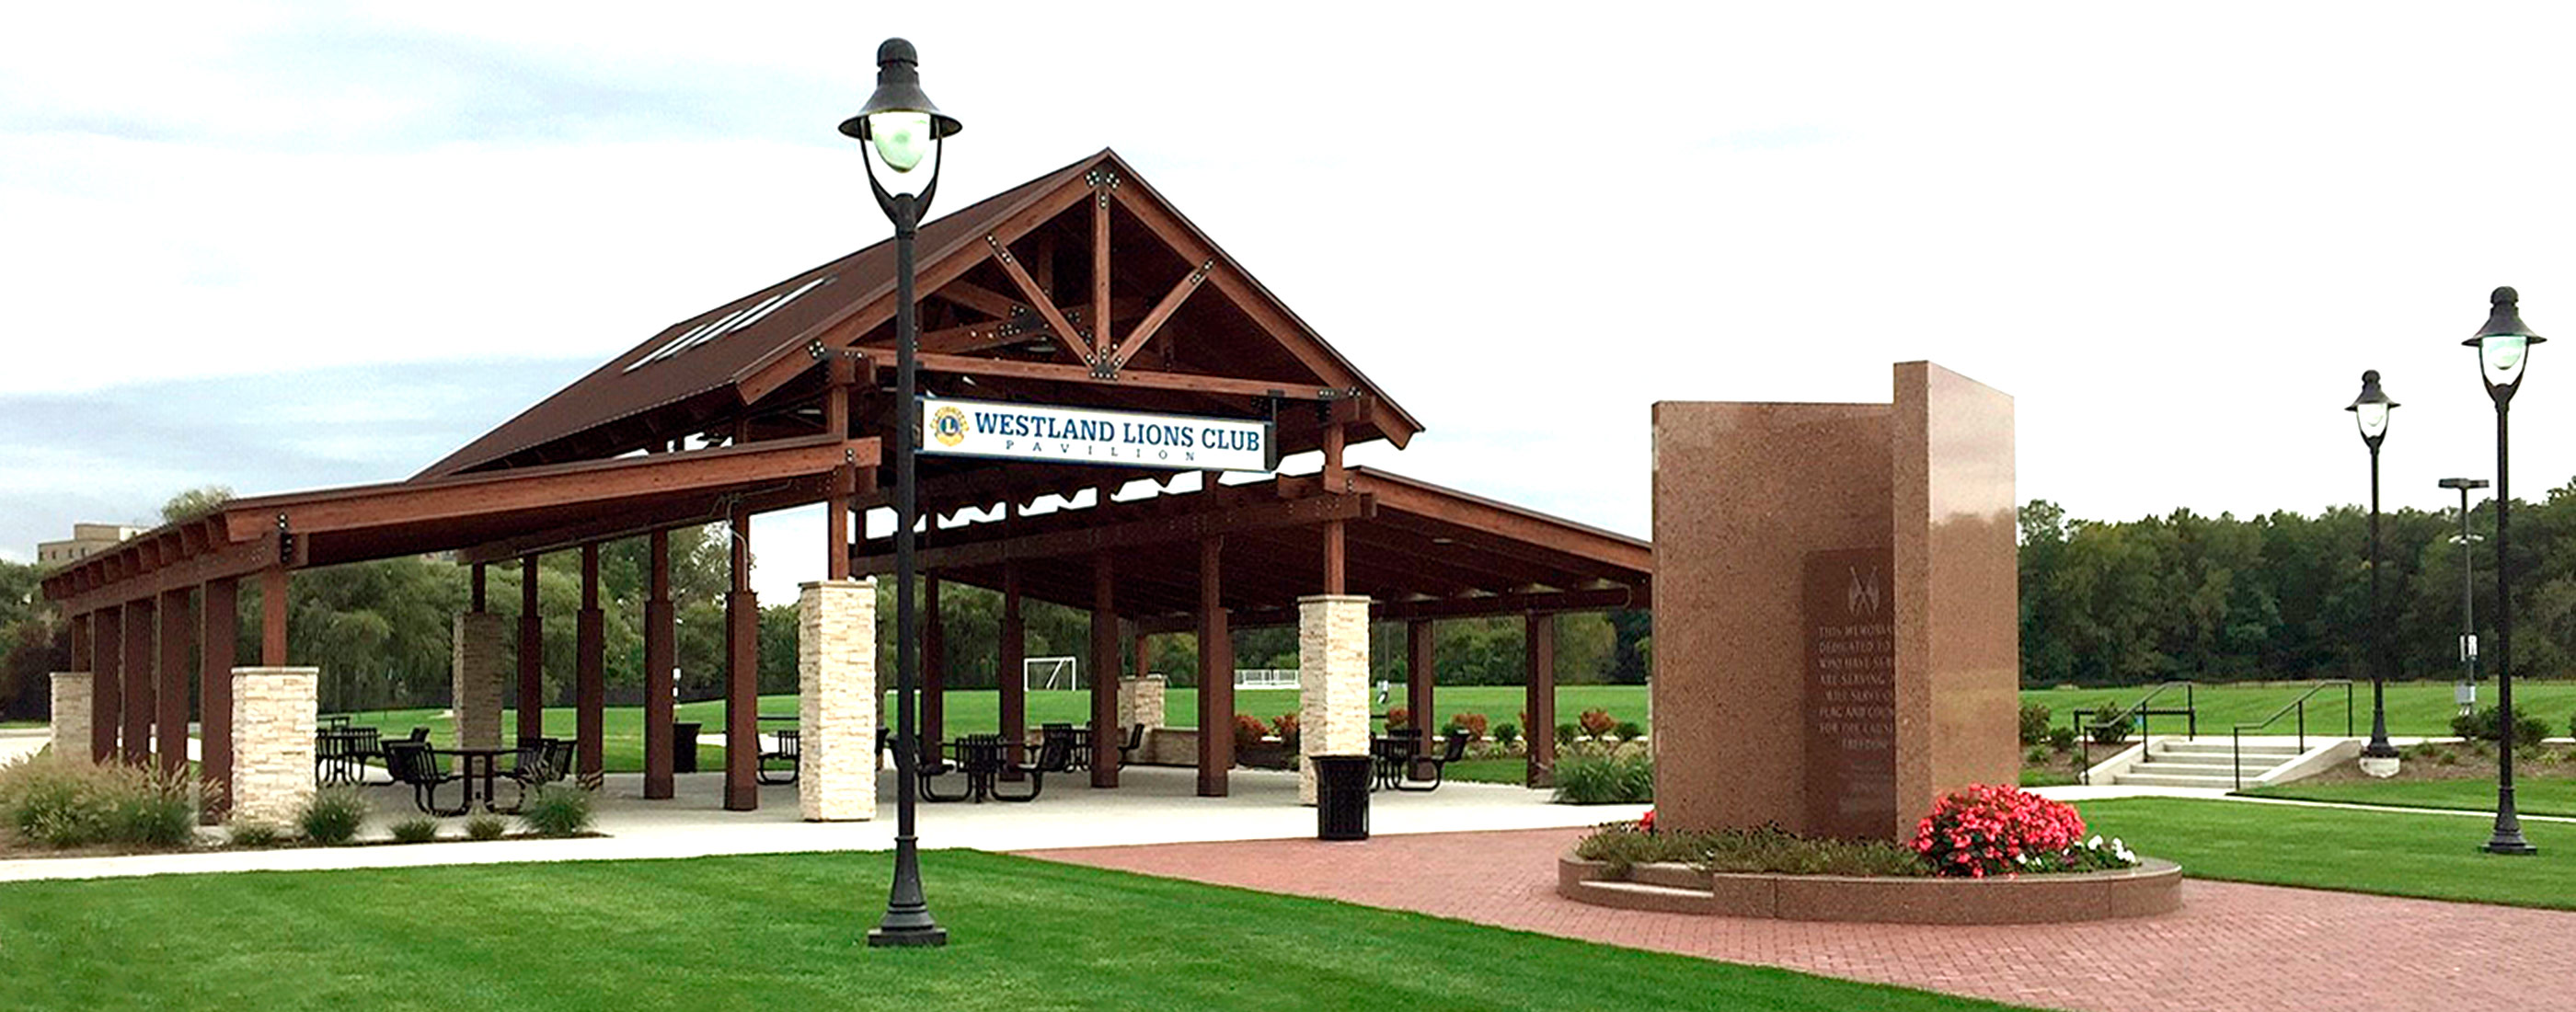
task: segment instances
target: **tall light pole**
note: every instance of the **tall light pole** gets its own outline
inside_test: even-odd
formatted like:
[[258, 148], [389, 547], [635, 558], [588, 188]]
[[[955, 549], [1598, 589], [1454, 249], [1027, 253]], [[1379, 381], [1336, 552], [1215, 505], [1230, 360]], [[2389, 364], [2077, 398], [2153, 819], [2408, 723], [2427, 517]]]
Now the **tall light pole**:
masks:
[[2369, 451], [2371, 502], [2369, 525], [2370, 663], [2374, 710], [2371, 739], [2361, 752], [2359, 767], [2370, 776], [2384, 778], [2396, 774], [2401, 756], [2388, 739], [2384, 706], [2384, 683], [2386, 671], [2385, 623], [2381, 608], [2380, 558], [2381, 554], [2379, 476], [2380, 450], [2394, 409], [2400, 405], [2384, 395], [2377, 370], [2365, 370], [2359, 395], [2346, 409], [2354, 414], [2358, 431]]
[[945, 138], [961, 129], [960, 121], [939, 111], [919, 85], [916, 49], [905, 39], [891, 37], [879, 46], [877, 87], [861, 111], [838, 126], [840, 133], [861, 141], [872, 193], [894, 226], [897, 251], [897, 324], [898, 364], [895, 465], [898, 709], [896, 748], [898, 816], [894, 874], [885, 914], [867, 937], [870, 946], [943, 946], [948, 934], [930, 915], [921, 883], [915, 829], [918, 785], [915, 771], [921, 752], [916, 723], [919, 636], [915, 616], [916, 447], [919, 436], [919, 408], [916, 395], [917, 323], [915, 313], [914, 243], [921, 216], [935, 194]]
[[2489, 483], [2483, 479], [2456, 477], [2442, 479], [2437, 483], [2440, 488], [2459, 490], [2461, 499], [2459, 544], [2462, 548], [2463, 604], [2459, 654], [2463, 669], [2463, 680], [2455, 694], [2461, 717], [2474, 714], [2478, 663], [2478, 643], [2474, 632], [2473, 577], [2473, 544], [2476, 539], [2470, 529], [2470, 491], [2488, 487]]
[[2496, 573], [2498, 592], [2496, 651], [2499, 713], [2499, 768], [2497, 812], [2487, 852], [2510, 855], [2535, 855], [2538, 849], [2524, 839], [2515, 807], [2513, 777], [2514, 721], [2510, 664], [2512, 616], [2507, 562], [2509, 549], [2509, 404], [2523, 377], [2530, 348], [2545, 340], [2527, 329], [2518, 316], [2518, 293], [2508, 285], [2492, 292], [2490, 318], [2477, 334], [2462, 344], [2478, 349], [2482, 382], [2494, 405], [2496, 417]]

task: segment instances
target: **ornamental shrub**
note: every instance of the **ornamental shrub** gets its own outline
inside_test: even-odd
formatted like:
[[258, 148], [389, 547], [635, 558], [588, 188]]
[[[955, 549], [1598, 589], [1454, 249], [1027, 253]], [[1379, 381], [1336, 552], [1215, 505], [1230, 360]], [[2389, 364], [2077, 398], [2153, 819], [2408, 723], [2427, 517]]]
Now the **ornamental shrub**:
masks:
[[372, 807], [354, 788], [341, 787], [317, 791], [299, 812], [296, 822], [303, 835], [315, 843], [328, 846], [347, 843], [354, 838]]
[[1579, 723], [1584, 733], [1595, 738], [1603, 737], [1611, 733], [1617, 725], [1613, 718], [1603, 709], [1596, 708], [1583, 711], [1579, 717]]
[[549, 784], [537, 788], [521, 806], [520, 819], [537, 835], [551, 837], [568, 837], [587, 831], [593, 824], [592, 799], [588, 791], [560, 784]]
[[1512, 722], [1504, 722], [1493, 727], [1492, 735], [1497, 744], [1507, 749], [1517, 744], [1520, 738], [1520, 726]]
[[1563, 758], [1556, 764], [1553, 801], [1570, 804], [1642, 803], [1653, 801], [1653, 775], [1651, 759], [1645, 752], [1631, 752], [1623, 754]]
[[242, 848], [257, 848], [273, 846], [280, 841], [282, 834], [277, 827], [264, 822], [246, 821], [233, 823], [227, 832], [231, 846]]
[[1555, 726], [1554, 733], [1555, 739], [1560, 747], [1569, 746], [1580, 736], [1581, 732], [1577, 725], [1572, 723], [1561, 723]]
[[1401, 707], [1389, 709], [1385, 716], [1385, 724], [1388, 731], [1403, 730], [1411, 725], [1411, 715], [1408, 709]]
[[2104, 702], [2082, 717], [2088, 735], [2094, 744], [2115, 745], [2125, 742], [2130, 730], [2128, 722], [2121, 719], [2122, 711], [2116, 704]]
[[1468, 732], [1471, 741], [1481, 741], [1486, 737], [1489, 725], [1486, 716], [1480, 713], [1469, 712], [1455, 715], [1451, 718], [1449, 727]]
[[1611, 733], [1622, 741], [1637, 741], [1645, 738], [1645, 732], [1643, 726], [1633, 721], [1624, 721], [1617, 724]]
[[[2477, 711], [2472, 715], [2455, 716], [2451, 723], [2452, 733], [2460, 737], [2487, 742], [2498, 741], [2500, 734], [2500, 708], [2488, 707]], [[2514, 722], [2514, 734], [2517, 745], [2537, 744], [2548, 735], [2547, 721], [2526, 710], [2517, 712]]]
[[2073, 727], [2058, 727], [2049, 730], [2046, 740], [2050, 749], [2057, 752], [2066, 752], [2074, 749], [2078, 742], [2078, 734]]
[[2050, 725], [2051, 709], [2045, 705], [2025, 702], [2019, 706], [2019, 743], [2025, 747], [2040, 744], [2048, 740], [2051, 730]]
[[1293, 712], [1275, 717], [1271, 724], [1273, 731], [1288, 751], [1296, 754], [1299, 750], [1300, 738], [1299, 715]]
[[1237, 713], [1234, 718], [1233, 732], [1236, 750], [1241, 752], [1259, 747], [1269, 732], [1269, 726], [1259, 717], [1247, 714]]
[[2030, 870], [2034, 863], [2047, 862], [2054, 871], [2070, 860], [2066, 852], [2083, 840], [2084, 824], [2079, 814], [2070, 806], [2005, 785], [1974, 785], [1943, 797], [1919, 825], [1912, 847], [1937, 875], [1979, 877]]

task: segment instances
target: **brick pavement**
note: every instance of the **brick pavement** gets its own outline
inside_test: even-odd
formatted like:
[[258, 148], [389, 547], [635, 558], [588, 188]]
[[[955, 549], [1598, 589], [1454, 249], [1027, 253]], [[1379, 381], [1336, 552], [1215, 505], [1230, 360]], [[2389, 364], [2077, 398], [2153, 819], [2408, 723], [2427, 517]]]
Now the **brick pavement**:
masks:
[[2576, 914], [2187, 879], [2184, 910], [2158, 917], [2073, 925], [1957, 927], [1802, 923], [1615, 910], [1567, 901], [1554, 893], [1555, 861], [1584, 831], [1554, 829], [1386, 836], [1359, 843], [1278, 840], [1024, 851], [1042, 859], [1359, 903], [1624, 946], [1909, 986], [2044, 1007], [2122, 1012], [2309, 1009], [2366, 1010], [2576, 1009]]

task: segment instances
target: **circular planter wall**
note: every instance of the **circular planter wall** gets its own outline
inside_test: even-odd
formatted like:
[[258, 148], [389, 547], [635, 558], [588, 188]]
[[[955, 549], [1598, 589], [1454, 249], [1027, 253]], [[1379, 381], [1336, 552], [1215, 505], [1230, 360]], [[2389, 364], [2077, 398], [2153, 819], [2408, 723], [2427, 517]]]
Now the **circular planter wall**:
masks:
[[1567, 855], [1560, 860], [1558, 893], [1580, 902], [1626, 909], [1784, 920], [1932, 924], [1995, 924], [2060, 923], [2149, 916], [2179, 909], [2181, 869], [2172, 862], [2148, 857], [2138, 868], [2102, 872], [2033, 875], [2010, 878], [1868, 877], [1705, 872], [1683, 864], [1641, 864], [1620, 875], [1607, 864]]

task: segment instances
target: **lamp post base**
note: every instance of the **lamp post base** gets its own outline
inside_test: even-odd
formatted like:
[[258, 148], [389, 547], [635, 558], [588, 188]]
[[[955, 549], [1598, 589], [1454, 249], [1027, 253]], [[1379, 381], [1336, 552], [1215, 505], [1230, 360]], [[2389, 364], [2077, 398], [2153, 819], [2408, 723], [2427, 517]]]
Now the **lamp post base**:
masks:
[[2537, 847], [2517, 836], [2508, 840], [2503, 838], [2491, 840], [2483, 849], [2487, 853], [2510, 856], [2535, 856], [2539, 852]]
[[934, 925], [924, 928], [892, 930], [882, 927], [871, 929], [867, 935], [867, 945], [872, 948], [895, 947], [942, 947], [947, 944], [948, 934], [945, 928]]
[[2365, 753], [2358, 761], [2360, 770], [2370, 777], [2383, 779], [2391, 777], [2398, 773], [2401, 765], [2401, 758], [2396, 755], [2376, 756]]

